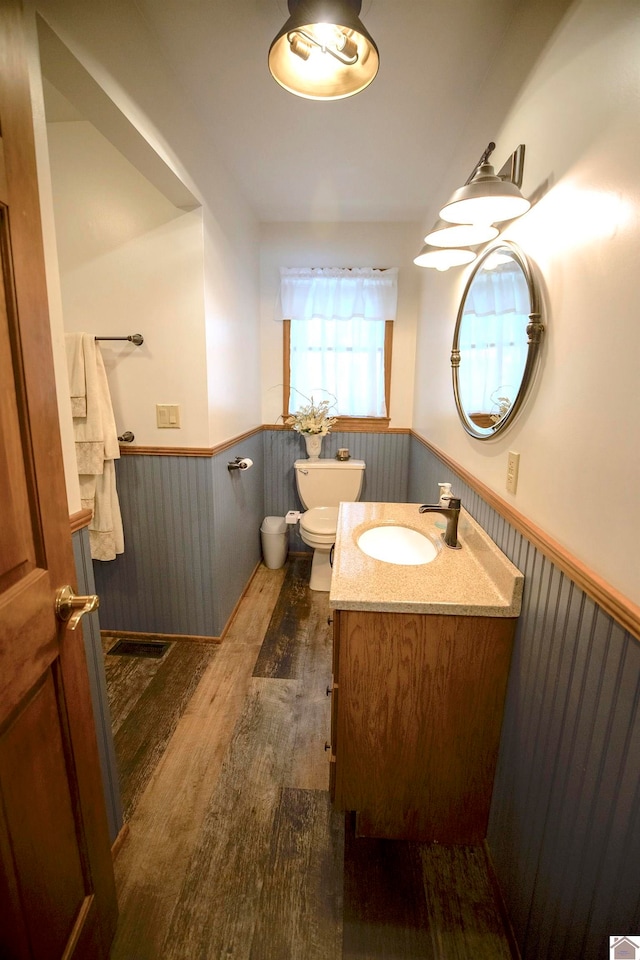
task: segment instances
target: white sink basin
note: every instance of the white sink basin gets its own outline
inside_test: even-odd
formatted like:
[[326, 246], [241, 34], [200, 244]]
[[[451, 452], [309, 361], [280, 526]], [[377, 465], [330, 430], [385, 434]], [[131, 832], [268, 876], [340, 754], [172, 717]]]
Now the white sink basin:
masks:
[[401, 565], [417, 565], [429, 563], [437, 556], [438, 550], [431, 540], [420, 532], [408, 527], [393, 525], [381, 525], [367, 530], [360, 535], [357, 542], [359, 548], [370, 557], [389, 563]]

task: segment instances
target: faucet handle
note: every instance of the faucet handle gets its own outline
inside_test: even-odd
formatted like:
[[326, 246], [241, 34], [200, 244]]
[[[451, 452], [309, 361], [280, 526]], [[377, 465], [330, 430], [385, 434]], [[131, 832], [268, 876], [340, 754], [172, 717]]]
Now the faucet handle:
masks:
[[453, 496], [448, 496], [446, 499], [448, 500], [450, 509], [461, 509], [461, 499]]

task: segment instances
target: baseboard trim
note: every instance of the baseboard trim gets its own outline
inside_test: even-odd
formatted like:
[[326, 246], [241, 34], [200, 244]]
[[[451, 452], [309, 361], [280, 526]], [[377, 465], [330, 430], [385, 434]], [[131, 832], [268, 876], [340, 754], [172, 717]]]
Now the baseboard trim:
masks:
[[520, 532], [608, 614], [633, 636], [640, 640], [640, 607], [602, 578], [546, 533], [458, 463], [419, 434], [412, 432], [412, 436], [455, 472], [498, 513]]
[[490, 849], [486, 838], [482, 844], [486, 862], [488, 875], [493, 889], [494, 895], [501, 917], [504, 926], [506, 938], [508, 942], [510, 951], [514, 960], [521, 960], [521, 956], [511, 921], [502, 892], [501, 888], [493, 862]]
[[261, 560], [256, 565], [248, 580], [223, 629], [221, 635], [219, 642], [223, 642], [238, 611], [240, 605], [247, 593], [258, 570], [261, 565]]
[[129, 834], [129, 824], [124, 822], [111, 847], [112, 859], [114, 861], [116, 860]]
[[174, 642], [186, 641], [202, 643], [219, 644], [222, 642], [222, 637], [209, 636], [164, 634], [157, 632], [141, 632], [126, 630], [121, 630], [101, 629], [101, 637], [112, 637], [116, 639], [130, 638], [136, 640], [154, 640]]

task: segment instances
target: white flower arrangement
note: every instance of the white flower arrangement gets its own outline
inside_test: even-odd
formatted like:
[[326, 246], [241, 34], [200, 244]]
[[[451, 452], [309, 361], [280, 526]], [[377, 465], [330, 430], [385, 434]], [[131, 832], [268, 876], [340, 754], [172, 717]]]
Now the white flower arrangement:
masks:
[[327, 415], [331, 405], [330, 400], [324, 400], [316, 403], [312, 397], [306, 398], [309, 402], [287, 418], [284, 422], [298, 432], [307, 435], [325, 436], [329, 433], [332, 426], [337, 422], [337, 418]]
[[491, 400], [498, 405], [498, 412], [490, 414], [490, 418], [494, 424], [498, 423], [507, 413], [511, 407], [511, 402], [509, 398], [500, 396], [496, 397], [492, 394]]

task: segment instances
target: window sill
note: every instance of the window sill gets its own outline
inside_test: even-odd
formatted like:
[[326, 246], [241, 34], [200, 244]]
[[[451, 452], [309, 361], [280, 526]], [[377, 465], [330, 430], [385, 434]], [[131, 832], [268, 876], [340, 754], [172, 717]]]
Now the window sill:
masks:
[[362, 432], [383, 431], [389, 429], [390, 417], [338, 417], [337, 422], [332, 428], [333, 432], [339, 431]]
[[[337, 422], [331, 427], [331, 432], [337, 432], [341, 431], [350, 432], [385, 432], [389, 430], [390, 417], [349, 417], [343, 416], [337, 418]], [[290, 414], [286, 413], [282, 415], [284, 421]], [[292, 429], [283, 423], [282, 428], [287, 429]]]

